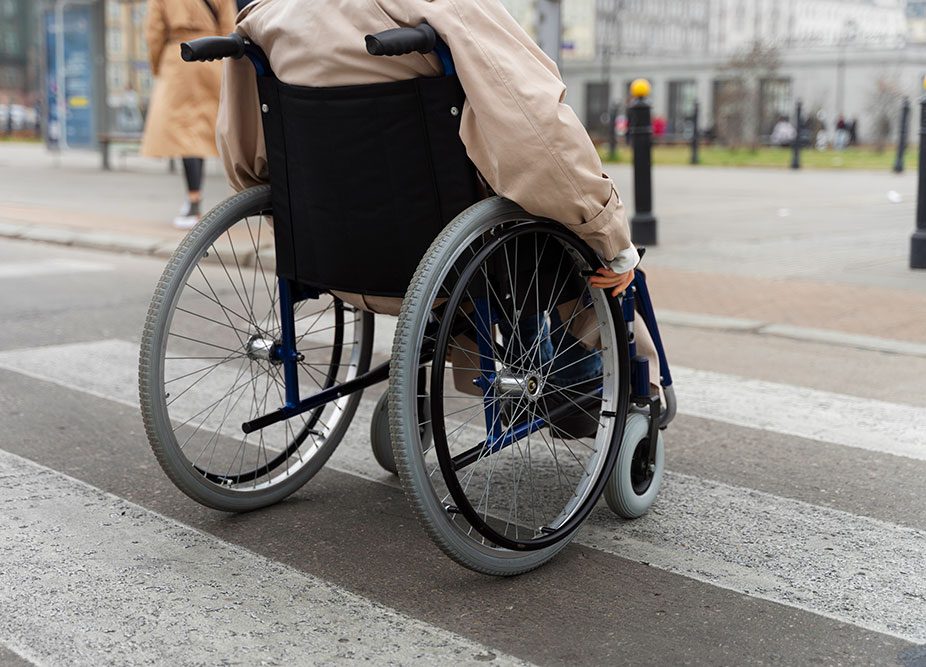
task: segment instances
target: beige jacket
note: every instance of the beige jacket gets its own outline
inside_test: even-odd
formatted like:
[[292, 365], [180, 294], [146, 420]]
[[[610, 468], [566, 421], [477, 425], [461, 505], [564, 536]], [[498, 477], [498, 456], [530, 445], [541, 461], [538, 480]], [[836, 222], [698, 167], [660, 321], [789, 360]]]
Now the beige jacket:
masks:
[[202, 0], [148, 0], [145, 31], [152, 73], [157, 77], [147, 117], [141, 150], [143, 155], [153, 157], [216, 156], [217, 152], [215, 137], [222, 69], [220, 63], [184, 63], [180, 56], [180, 42], [208, 35], [227, 34], [234, 28], [235, 0], [209, 0], [216, 12], [218, 21]]
[[[437, 57], [417, 53], [396, 57], [372, 57], [366, 52], [364, 36], [398, 26], [416, 26], [426, 19], [450, 47], [467, 98], [462, 113], [461, 136], [471, 160], [496, 193], [514, 201], [534, 215], [557, 220], [577, 233], [613, 268], [621, 273], [635, 266], [639, 258], [630, 241], [625, 209], [611, 179], [603, 173], [599, 156], [577, 116], [565, 102], [565, 87], [555, 66], [497, 0], [258, 0], [239, 14], [237, 30], [264, 50], [277, 77], [288, 84], [319, 87], [383, 82], [442, 74]], [[260, 121], [254, 70], [247, 60], [227, 61], [216, 137], [231, 185], [238, 190], [267, 181], [267, 163]]]

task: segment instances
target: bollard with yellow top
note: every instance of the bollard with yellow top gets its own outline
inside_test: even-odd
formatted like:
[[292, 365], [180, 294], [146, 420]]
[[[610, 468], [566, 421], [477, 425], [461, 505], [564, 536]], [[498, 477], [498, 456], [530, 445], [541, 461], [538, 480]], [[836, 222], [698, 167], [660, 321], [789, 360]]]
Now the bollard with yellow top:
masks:
[[652, 130], [651, 107], [648, 100], [652, 90], [650, 82], [640, 77], [631, 83], [630, 92], [633, 98], [628, 111], [629, 119], [628, 131], [633, 149], [634, 177], [634, 199], [635, 211], [631, 221], [631, 232], [633, 242], [638, 245], [657, 245], [657, 221], [653, 211], [652, 180]]

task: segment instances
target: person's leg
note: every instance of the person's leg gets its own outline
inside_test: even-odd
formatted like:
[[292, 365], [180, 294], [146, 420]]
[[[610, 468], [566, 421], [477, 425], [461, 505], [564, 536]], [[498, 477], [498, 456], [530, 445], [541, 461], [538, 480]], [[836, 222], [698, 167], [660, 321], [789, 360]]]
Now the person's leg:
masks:
[[198, 205], [201, 201], [201, 194], [204, 166], [204, 159], [199, 157], [184, 157], [182, 160], [187, 187], [189, 203]]
[[551, 326], [552, 378], [558, 386], [569, 386], [595, 379], [600, 378], [603, 370], [600, 353], [597, 349], [586, 347], [580, 339], [575, 336], [571, 326], [579, 316], [571, 314], [568, 320], [564, 321], [560, 309], [554, 308], [549, 312]]
[[184, 157], [182, 161], [187, 190], [188, 200], [180, 215], [175, 219], [174, 224], [177, 228], [189, 229], [198, 222], [200, 215], [201, 194], [204, 165], [204, 159], [199, 157]]
[[[593, 310], [578, 310], [575, 301], [561, 305], [557, 310], [557, 316], [569, 324], [566, 328], [571, 338], [579, 341], [578, 347], [587, 350], [595, 350], [600, 348], [601, 343], [597, 317]], [[647, 358], [649, 362], [649, 371], [651, 388], [662, 396], [662, 392], [660, 384], [660, 367], [658, 355], [651, 337], [644, 321], [638, 314], [634, 321], [635, 340], [638, 354]]]
[[660, 378], [661, 374], [658, 355], [654, 344], [645, 323], [639, 315], [634, 319], [634, 334], [637, 350], [637, 354], [647, 358], [649, 372], [651, 391], [659, 394], [661, 399], [664, 401], [664, 395], [661, 386]]

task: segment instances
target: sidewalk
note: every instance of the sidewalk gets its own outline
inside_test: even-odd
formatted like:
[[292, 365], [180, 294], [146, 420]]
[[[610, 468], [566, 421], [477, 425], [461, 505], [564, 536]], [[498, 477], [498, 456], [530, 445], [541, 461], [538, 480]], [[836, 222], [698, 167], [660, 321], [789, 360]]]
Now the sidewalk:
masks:
[[[169, 255], [186, 233], [172, 228], [170, 223], [179, 210], [185, 197], [182, 174], [167, 174], [166, 161], [150, 160], [133, 156], [113, 159], [114, 171], [102, 172], [98, 153], [78, 152], [56, 156], [49, 153], [42, 146], [26, 144], [2, 144], [0, 149], [0, 236], [141, 254]], [[209, 160], [204, 188], [206, 210], [231, 194], [217, 161]]]
[[[648, 271], [657, 307], [666, 312], [667, 324], [752, 332], [811, 340], [832, 333], [837, 344], [926, 356], [926, 273], [907, 270], [908, 242], [914, 226], [915, 174], [899, 176], [883, 173], [663, 167], [654, 172], [660, 245], [649, 249], [643, 265]], [[0, 236], [167, 257], [184, 235], [168, 225], [183, 199], [182, 176], [167, 174], [163, 163], [135, 158], [114, 161], [120, 170], [102, 173], [96, 154], [65, 155], [58, 161], [37, 145], [0, 145]], [[212, 162], [205, 188], [207, 208], [230, 194], [216, 163]], [[629, 203], [633, 201], [629, 168], [608, 166]]]

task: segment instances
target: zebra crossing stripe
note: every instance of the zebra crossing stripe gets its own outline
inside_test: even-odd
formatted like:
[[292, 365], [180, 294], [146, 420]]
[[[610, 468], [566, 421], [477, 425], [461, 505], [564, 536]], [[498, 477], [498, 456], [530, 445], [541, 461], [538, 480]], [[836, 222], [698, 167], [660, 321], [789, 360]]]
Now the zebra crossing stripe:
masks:
[[28, 262], [0, 263], [0, 279], [9, 278], [19, 278], [35, 276], [111, 271], [115, 268], [109, 264], [88, 261], [67, 259], [48, 259]]
[[726, 423], [919, 460], [926, 460], [926, 411], [922, 408], [789, 385], [688, 368], [674, 368], [673, 372], [680, 413]]
[[36, 664], [100, 665], [105, 664], [214, 664], [218, 656], [249, 664], [326, 664], [336, 662], [383, 664], [481, 664], [492, 658], [493, 664], [514, 665], [527, 664], [460, 636], [408, 616], [319, 579], [209, 535], [21, 457], [0, 451], [0, 558], [0, 587], [5, 591], [0, 613], [0, 635], [12, 650]]
[[[659, 496], [649, 514], [632, 522], [619, 519], [601, 502], [576, 535], [577, 543], [716, 586], [919, 643], [926, 640], [926, 532], [746, 488], [667, 471]], [[363, 438], [345, 438], [327, 466], [383, 483], [397, 486], [399, 480], [383, 471], [373, 460], [366, 439], [373, 407], [370, 401], [362, 401], [354, 420]]]
[[[732, 375], [672, 366], [679, 413], [725, 423], [920, 460], [926, 460], [926, 411], [919, 407], [886, 402], [779, 383], [750, 379]], [[376, 322], [375, 349], [384, 356], [389, 356], [395, 328], [395, 318], [379, 317]]]
[[[602, 506], [597, 509], [576, 538], [579, 543], [704, 582], [913, 641], [926, 642], [926, 571], [926, 533], [841, 511], [677, 473], [667, 473], [665, 487], [650, 514], [634, 522], [621, 522]], [[104, 341], [0, 353], [0, 366], [104, 398], [135, 406], [135, 346], [125, 341]], [[370, 455], [367, 437], [372, 409], [371, 401], [362, 401], [353, 427], [328, 464], [332, 468], [392, 486], [398, 481], [380, 469]], [[907, 411], [906, 407], [831, 394], [824, 406], [835, 414], [832, 421], [874, 418], [866, 403], [876, 403], [876, 410]], [[720, 391], [724, 375], [682, 370], [678, 384], [687, 383], [686, 393], [698, 394], [701, 378], [709, 377], [704, 393]], [[771, 392], [762, 382], [759, 387], [770, 400], [791, 400], [780, 394], [784, 385], [774, 385]], [[793, 387], [798, 396], [809, 391], [818, 401], [823, 393]], [[888, 421], [888, 428], [906, 429], [908, 423]]]
[[[706, 371], [677, 367], [673, 371], [680, 413], [721, 422], [850, 447], [926, 461], [926, 410], [917, 407]], [[104, 340], [0, 352], [0, 367], [68, 387], [135, 406], [137, 389], [134, 374], [138, 353], [136, 344], [119, 340]]]

